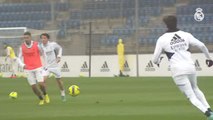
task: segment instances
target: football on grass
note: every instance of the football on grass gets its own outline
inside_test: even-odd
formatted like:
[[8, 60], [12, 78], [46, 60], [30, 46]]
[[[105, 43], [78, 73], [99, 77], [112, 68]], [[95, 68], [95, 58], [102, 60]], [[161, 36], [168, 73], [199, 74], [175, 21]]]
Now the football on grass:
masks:
[[69, 94], [72, 96], [78, 96], [80, 94], [80, 90], [79, 86], [75, 85], [71, 85], [68, 90], [69, 90]]
[[18, 93], [13, 91], [13, 92], [10, 93], [9, 96], [11, 99], [17, 99], [18, 95]]

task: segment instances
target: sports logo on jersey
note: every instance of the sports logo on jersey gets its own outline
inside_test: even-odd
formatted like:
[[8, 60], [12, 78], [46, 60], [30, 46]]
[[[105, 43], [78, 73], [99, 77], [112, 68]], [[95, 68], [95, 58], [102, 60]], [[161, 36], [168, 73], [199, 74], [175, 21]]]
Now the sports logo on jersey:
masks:
[[63, 66], [61, 68], [61, 72], [69, 72], [70, 70], [68, 66], [67, 62], [64, 62]]
[[204, 18], [204, 14], [202, 8], [196, 8], [196, 11], [194, 15], [194, 19], [199, 22], [203, 20]]
[[86, 60], [81, 67], [80, 71], [83, 72], [89, 72], [89, 70]]
[[124, 66], [124, 71], [129, 72], [130, 70], [129, 65], [127, 61], [125, 61]]
[[171, 49], [175, 51], [186, 50], [187, 46], [187, 44], [186, 44], [184, 39], [183, 39], [177, 34], [175, 34], [172, 39], [170, 43], [170, 45]]
[[197, 61], [196, 59], [195, 64], [196, 71], [202, 71], [202, 67], [201, 69], [198, 59]]
[[146, 66], [145, 71], [155, 71], [154, 65], [153, 64], [151, 60], [150, 60]]
[[100, 72], [109, 72], [110, 70], [106, 61], [105, 61], [101, 67]]
[[172, 45], [182, 42], [186, 41], [179, 36], [180, 35], [175, 34], [172, 39], [170, 43], [170, 45]]

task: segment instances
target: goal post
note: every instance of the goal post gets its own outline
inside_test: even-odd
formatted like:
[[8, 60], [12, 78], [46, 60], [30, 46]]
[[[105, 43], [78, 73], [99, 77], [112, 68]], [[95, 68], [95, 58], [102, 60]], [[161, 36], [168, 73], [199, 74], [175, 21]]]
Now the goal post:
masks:
[[45, 33], [46, 33], [50, 34], [51, 40], [52, 41], [56, 41], [57, 39], [57, 34], [59, 30], [38, 30], [25, 27], [8, 27], [6, 28], [0, 28], [0, 48], [1, 48], [0, 52], [0, 56], [4, 56], [5, 54], [4, 50], [3, 49], [3, 44], [6, 43], [12, 46], [16, 52], [17, 54], [18, 49], [23, 41], [23, 36], [24, 32], [28, 31], [31, 32], [32, 38], [33, 40], [38, 41], [40, 40], [40, 34]]
[[[7, 28], [0, 28], [0, 45], [1, 51], [0, 49], [1, 53], [0, 51], [1, 56], [5, 54], [4, 50], [3, 49], [3, 44], [6, 43], [7, 43], [13, 47], [15, 48], [17, 47], [16, 46], [20, 45], [21, 41], [21, 40], [23, 33], [27, 31], [27, 28], [25, 27], [9, 27]], [[14, 49], [16, 50], [18, 49]]]

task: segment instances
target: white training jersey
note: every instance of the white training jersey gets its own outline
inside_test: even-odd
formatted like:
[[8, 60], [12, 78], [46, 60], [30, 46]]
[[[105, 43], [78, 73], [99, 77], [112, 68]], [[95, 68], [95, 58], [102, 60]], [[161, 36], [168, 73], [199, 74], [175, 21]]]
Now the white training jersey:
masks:
[[48, 42], [46, 45], [42, 44], [41, 45], [42, 52], [43, 56], [44, 63], [44, 67], [49, 68], [54, 68], [58, 67], [58, 62], [57, 64], [56, 58], [59, 57], [61, 58], [62, 54], [62, 47], [58, 44], [55, 42]]
[[164, 34], [157, 40], [156, 47], [154, 52], [153, 61], [155, 64], [159, 64], [160, 62], [160, 55], [163, 53], [161, 52], [165, 52], [169, 60], [170, 68], [171, 66], [171, 71], [173, 76], [176, 76], [184, 74], [195, 74], [195, 68], [194, 63], [191, 57], [191, 53], [189, 51], [189, 46], [196, 46], [202, 50], [202, 51], [205, 55], [207, 59], [211, 59], [208, 50], [204, 44], [194, 37], [189, 33], [179, 30], [180, 31], [172, 32], [168, 32]]

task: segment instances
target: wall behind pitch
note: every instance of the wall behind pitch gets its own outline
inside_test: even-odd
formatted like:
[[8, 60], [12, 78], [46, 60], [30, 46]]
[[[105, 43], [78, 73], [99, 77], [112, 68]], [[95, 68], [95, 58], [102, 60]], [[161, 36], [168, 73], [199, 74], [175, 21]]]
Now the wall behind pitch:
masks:
[[[102, 77], [102, 76], [106, 77], [110, 77], [117, 76], [119, 74], [119, 70], [118, 57], [117, 55], [102, 55], [97, 56], [92, 56], [92, 67], [91, 72], [93, 77]], [[132, 76], [136, 76], [136, 56], [134, 55], [126, 55], [125, 57], [124, 72], [122, 72], [126, 75]]]
[[[118, 56], [116, 55], [94, 55], [96, 56], [92, 56], [92, 63], [91, 68], [92, 66], [91, 75], [93, 77], [112, 77], [118, 75], [119, 73]], [[88, 77], [89, 75], [89, 57], [87, 56], [64, 56], [61, 61], [60, 64], [61, 70], [62, 72], [62, 76], [67, 77], [74, 77], [83, 76]], [[153, 55], [151, 54], [142, 54], [144, 55], [139, 55], [139, 76], [171, 76], [171, 74], [168, 60], [165, 54], [161, 55], [164, 57], [159, 67], [152, 62], [152, 59]], [[211, 70], [212, 72], [213, 68], [213, 67], [209, 68], [206, 66], [205, 61], [205, 57], [203, 54], [199, 53], [197, 54], [192, 54], [192, 57], [194, 61], [198, 76], [212, 76]], [[125, 57], [124, 74], [131, 76], [137, 76], [136, 65], [136, 55], [126, 55]]]
[[143, 55], [139, 55], [139, 76], [170, 76], [171, 74], [169, 70], [168, 63], [167, 59], [165, 55], [161, 55], [165, 58], [163, 58], [159, 67], [155, 64], [152, 61], [152, 57], [154, 56], [150, 54], [145, 54]]
[[[118, 75], [119, 73], [118, 56], [116, 55], [96, 55], [91, 57], [91, 76], [94, 77], [113, 77]], [[88, 77], [89, 75], [89, 57], [87, 56], [63, 56], [61, 62], [60, 61], [60, 66], [62, 74], [62, 76], [67, 77], [77, 77], [81, 76], [84, 77]], [[136, 56], [134, 55], [127, 55], [125, 56], [124, 73], [125, 75], [134, 76], [136, 76]]]
[[88, 65], [89, 57], [87, 56], [63, 56], [61, 60], [60, 65], [61, 72], [63, 77], [73, 77], [86, 76], [90, 75], [88, 74], [89, 68], [89, 63]]
[[[139, 70], [140, 76], [171, 76], [171, 72], [169, 67], [169, 63], [167, 58], [164, 53], [162, 56], [164, 57], [161, 62], [159, 67], [152, 62], [152, 59], [153, 55], [151, 54], [147, 54], [143, 55], [140, 55], [139, 58]], [[192, 54], [192, 58], [195, 64], [195, 66], [197, 73], [198, 76], [212, 76], [213, 67], [208, 68], [206, 64], [205, 63], [205, 59], [206, 61], [204, 54], [198, 53], [196, 54]], [[183, 65], [182, 67], [184, 67]]]
[[[94, 55], [96, 56], [92, 56], [92, 63], [91, 67], [92, 67], [91, 73], [92, 77], [112, 77], [118, 75], [119, 73], [118, 56], [116, 55]], [[63, 56], [60, 63], [60, 67], [62, 74], [63, 77], [77, 77], [81, 76], [88, 77], [89, 75], [89, 57], [87, 56]], [[159, 67], [152, 62], [152, 54], [142, 54], [144, 55], [139, 55], [139, 76], [171, 76], [171, 75], [168, 64], [168, 60], [166, 56], [162, 55], [164, 57]], [[193, 54], [192, 57], [194, 61], [198, 76], [212, 76], [213, 67], [210, 68], [206, 66], [205, 62], [205, 58], [204, 54], [198, 54], [200, 53], [196, 54]], [[136, 59], [136, 55], [126, 55], [125, 57], [124, 74], [131, 76], [136, 76], [137, 74]], [[3, 75], [3, 77], [9, 77], [11, 74], [11, 67], [8, 62], [4, 62], [4, 57], [0, 57], [0, 75], [4, 74]], [[25, 75], [22, 68], [17, 65], [16, 66], [16, 71], [19, 76], [25, 76]]]
[[[10, 77], [12, 72], [11, 68], [13, 67], [10, 65], [10, 63], [9, 58], [6, 62], [5, 59], [5, 57], [0, 57], [0, 76], [3, 77]], [[22, 68], [17, 64], [15, 64], [15, 66], [16, 70], [15, 70], [17, 75], [21, 76], [25, 76], [25, 75]]]

